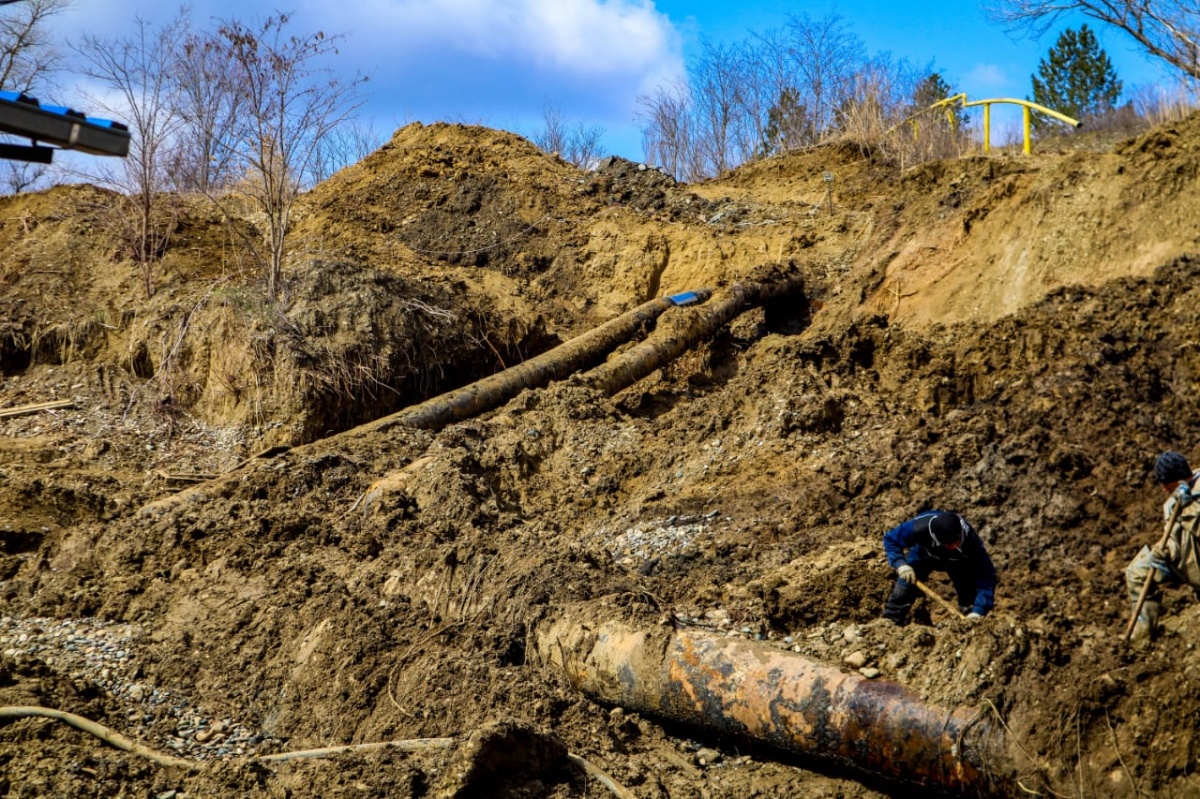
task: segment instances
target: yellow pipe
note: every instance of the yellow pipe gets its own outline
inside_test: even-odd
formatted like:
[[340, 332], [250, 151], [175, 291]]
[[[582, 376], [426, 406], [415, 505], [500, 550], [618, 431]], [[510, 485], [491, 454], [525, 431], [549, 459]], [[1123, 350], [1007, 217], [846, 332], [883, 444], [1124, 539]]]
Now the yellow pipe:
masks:
[[931, 105], [930, 108], [936, 108], [943, 105], [949, 105], [960, 100], [965, 104], [967, 97], [966, 93], [960, 93], [936, 102]]
[[[934, 103], [928, 109], [934, 109], [945, 106], [948, 118], [953, 126], [954, 121], [950, 106], [959, 102], [963, 108], [983, 105], [984, 113], [984, 153], [990, 152], [990, 107], [992, 103], [1008, 103], [1023, 106], [1024, 154], [1032, 153], [1031, 137], [1031, 112], [1036, 111], [1075, 127], [1080, 127], [1082, 122], [1047, 107], [1026, 100], [1011, 98], [992, 98], [968, 102], [966, 93], [960, 93]], [[916, 131], [916, 122], [915, 118], [912, 120], [914, 135]]]
[[989, 98], [991, 99], [964, 102], [962, 107], [969, 107], [977, 105], [995, 103], [1009, 103], [1019, 105], [1050, 116], [1074, 127], [1080, 127], [1082, 122], [1047, 107], [1026, 100], [1010, 98]]

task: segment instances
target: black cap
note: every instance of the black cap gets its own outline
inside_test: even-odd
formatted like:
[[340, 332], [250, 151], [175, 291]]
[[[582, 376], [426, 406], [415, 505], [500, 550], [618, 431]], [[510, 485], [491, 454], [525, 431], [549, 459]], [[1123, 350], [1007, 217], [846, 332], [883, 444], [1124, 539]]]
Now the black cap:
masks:
[[938, 512], [931, 517], [929, 523], [929, 530], [936, 546], [944, 546], [954, 544], [960, 541], [962, 536], [962, 527], [958, 516], [954, 513]]
[[1181, 453], [1174, 451], [1167, 451], [1158, 456], [1154, 465], [1154, 474], [1157, 481], [1161, 484], [1165, 484], [1178, 481], [1189, 481], [1192, 477], [1192, 472], [1186, 458]]

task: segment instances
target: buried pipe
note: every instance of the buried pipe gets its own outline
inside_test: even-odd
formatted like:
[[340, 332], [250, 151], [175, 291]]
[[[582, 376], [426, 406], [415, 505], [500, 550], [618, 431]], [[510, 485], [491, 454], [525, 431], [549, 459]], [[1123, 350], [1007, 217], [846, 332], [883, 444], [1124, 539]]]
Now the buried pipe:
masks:
[[538, 632], [538, 652], [543, 661], [561, 667], [576, 688], [596, 700], [664, 719], [764, 742], [785, 751], [886, 779], [964, 796], [987, 797], [1012, 795], [1015, 772], [1006, 754], [1004, 736], [976, 708], [945, 708], [930, 704], [899, 684], [864, 678], [763, 643], [693, 631], [662, 628], [638, 630], [616, 622], [591, 627], [563, 617]]
[[[431, 430], [471, 417], [500, 406], [526, 388], [542, 387], [595, 365], [610, 351], [645, 332], [664, 311], [675, 306], [688, 306], [706, 302], [713, 293], [704, 289], [655, 298], [545, 353], [473, 383], [361, 426], [359, 430], [382, 431], [398, 425]], [[801, 291], [804, 283], [791, 266], [786, 270], [774, 264], [759, 266], [753, 279], [733, 284], [720, 300], [697, 311], [677, 331], [643, 342], [581, 376], [584, 384], [612, 395], [666, 365], [753, 305], [763, 304]]]
[[[763, 265], [756, 270], [756, 279], [735, 283], [720, 298], [695, 309], [670, 330], [657, 330], [649, 338], [578, 377], [582, 384], [613, 395], [679, 357], [685, 351], [708, 338], [749, 307], [764, 304], [802, 291], [803, 282], [799, 275], [774, 265]], [[461, 389], [433, 399], [369, 425], [378, 430], [396, 423], [429, 428], [494, 407], [535, 382], [528, 378], [537, 377], [539, 386], [556, 377], [565, 377], [586, 356], [616, 347], [618, 334], [626, 340], [637, 330], [625, 319], [650, 307], [657, 317], [665, 307], [664, 300], [682, 306], [709, 299], [709, 291], [685, 295], [675, 295], [650, 302], [609, 323], [614, 328], [595, 338], [589, 338], [605, 329], [606, 325], [526, 362]], [[428, 456], [373, 482], [351, 507], [351, 511], [361, 506], [366, 513], [384, 496], [402, 492], [414, 474], [429, 464]], [[552, 369], [552, 377], [544, 377]]]
[[[350, 440], [360, 435], [388, 430], [398, 426], [431, 430], [494, 409], [529, 387], [539, 387], [593, 366], [611, 350], [644, 332], [663, 312], [671, 308], [705, 303], [713, 295], [709, 289], [704, 289], [655, 298], [547, 352], [464, 387], [326, 438]], [[688, 321], [680, 332], [660, 336], [640, 344], [579, 376], [586, 385], [612, 394], [652, 373], [715, 332], [753, 304], [766, 304], [802, 290], [803, 283], [791, 263], [785, 270], [775, 263], [759, 266], [749, 280], [734, 284], [712, 308]], [[243, 468], [288, 450], [279, 446], [245, 461], [221, 476], [143, 505], [138, 513], [153, 518], [189, 503], [206, 501], [212, 496], [229, 496], [245, 478]], [[354, 506], [397, 489], [395, 483], [404, 483], [417, 463], [397, 475], [389, 475], [372, 485]]]
[[711, 338], [718, 330], [750, 307], [763, 304], [802, 291], [804, 281], [797, 275], [788, 275], [769, 280], [752, 281], [735, 283], [722, 297], [698, 309], [682, 323], [680, 329], [655, 335], [581, 376], [583, 384], [612, 395], [629, 386], [671, 362], [701, 341]]
[[603, 324], [540, 355], [459, 389], [448, 392], [362, 426], [365, 430], [382, 431], [397, 425], [426, 429], [437, 429], [452, 422], [465, 419], [499, 406], [528, 387], [541, 387], [594, 364], [608, 352], [643, 332], [665, 311], [673, 307], [705, 302], [712, 294], [707, 289], [677, 294], [653, 299]]
[[[631, 338], [640, 328], [641, 313], [652, 313], [654, 319], [671, 305], [691, 305], [708, 300], [712, 292], [704, 291], [656, 299], [594, 330], [529, 361], [460, 389], [440, 396], [367, 425], [370, 429], [383, 429], [397, 423], [421, 428], [433, 428], [489, 409], [516, 395], [521, 389], [568, 376], [587, 359], [598, 360], [598, 355]], [[580, 383], [611, 395], [629, 386], [679, 357], [682, 353], [711, 336], [750, 306], [764, 304], [802, 291], [804, 281], [792, 271], [781, 272], [777, 265], [765, 265], [756, 270], [757, 279], [735, 283], [721, 298], [696, 309], [667, 331], [657, 331], [644, 341], [579, 376]], [[403, 491], [412, 476], [431, 461], [427, 456], [372, 483], [350, 509], [362, 507], [365, 512], [376, 505], [381, 497]]]
[[[712, 293], [708, 288], [655, 298], [603, 324], [540, 355], [459, 389], [448, 392], [397, 412], [339, 433], [324, 440], [351, 440], [363, 434], [385, 431], [397, 426], [433, 430], [455, 421], [465, 419], [499, 406], [528, 387], [540, 387], [594, 365], [613, 349], [646, 331], [662, 313], [671, 308], [694, 305], [707, 301]], [[275, 447], [238, 465], [228, 472], [147, 504], [138, 511], [140, 515], [153, 518], [187, 504], [203, 502], [214, 496], [229, 496], [246, 477], [243, 468], [256, 462], [256, 458], [270, 458], [289, 449], [285, 447]], [[365, 500], [372, 500], [402, 484], [414, 469], [429, 459], [423, 459], [398, 474], [389, 475], [369, 487]]]

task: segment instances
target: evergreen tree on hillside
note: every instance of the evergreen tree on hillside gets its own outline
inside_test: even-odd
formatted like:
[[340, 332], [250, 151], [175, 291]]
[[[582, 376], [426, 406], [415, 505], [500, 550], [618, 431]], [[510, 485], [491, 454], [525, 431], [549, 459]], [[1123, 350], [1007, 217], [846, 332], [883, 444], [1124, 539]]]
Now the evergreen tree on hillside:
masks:
[[781, 92], [777, 102], [769, 109], [766, 124], [763, 131], [763, 139], [756, 153], [757, 157], [764, 157], [788, 151], [792, 149], [814, 143], [816, 138], [813, 122], [807, 106], [800, 99], [799, 92], [793, 87], [785, 87]]
[[[933, 72], [917, 83], [912, 95], [914, 113], [926, 110], [936, 103], [949, 98], [952, 94], [952, 89], [939, 72]], [[954, 130], [964, 130], [968, 125], [968, 119], [966, 115], [966, 109], [960, 105], [946, 106], [938, 111], [938, 118], [945, 119]]]
[[[1034, 102], [1085, 122], [1101, 117], [1113, 110], [1122, 90], [1122, 85], [1107, 55], [1099, 46], [1093, 32], [1085, 24], [1077, 31], [1070, 29], [1063, 32], [1045, 59], [1040, 60], [1037, 74], [1032, 76]], [[1040, 132], [1056, 124], [1042, 115], [1034, 114], [1034, 127]]]

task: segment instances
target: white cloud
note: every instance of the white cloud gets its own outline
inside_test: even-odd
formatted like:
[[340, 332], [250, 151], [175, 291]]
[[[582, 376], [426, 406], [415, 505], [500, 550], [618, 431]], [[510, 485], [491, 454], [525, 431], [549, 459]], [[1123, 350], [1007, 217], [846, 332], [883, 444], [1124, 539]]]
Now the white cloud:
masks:
[[[967, 76], [966, 85], [972, 87], [975, 94], [986, 93], [990, 91], [1007, 87], [1011, 85], [1011, 81], [1000, 66], [992, 64], [978, 64], [970, 70]], [[972, 97], [968, 99], [985, 99], [982, 97]]]
[[[342, 35], [338, 56], [327, 63], [345, 78], [356, 72], [370, 76], [363, 114], [384, 128], [410, 121], [465, 121], [530, 130], [540, 125], [543, 104], [558, 105], [568, 120], [604, 126], [608, 136], [633, 138], [628, 131], [637, 109], [637, 98], [684, 75], [683, 42], [671, 19], [650, 0], [314, 0], [190, 0], [195, 27], [211, 30], [214, 19], [235, 17], [250, 23], [275, 13], [278, 8], [295, 10], [290, 29], [299, 35], [317, 31]], [[76, 41], [84, 32], [104, 37], [126, 37], [136, 15], [158, 26], [174, 17], [180, 5], [170, 0], [80, 0], [55, 21], [56, 35]], [[62, 80], [69, 103], [83, 104], [77, 76], [69, 66]]]
[[447, 58], [451, 53], [497, 60], [524, 62], [534, 67], [562, 69], [577, 75], [599, 76], [657, 69], [664, 60], [678, 59], [679, 39], [668, 18], [646, 0], [404, 0], [375, 0], [343, 9], [336, 22], [351, 32], [358, 47], [366, 41], [403, 52], [407, 49], [441, 52]]

